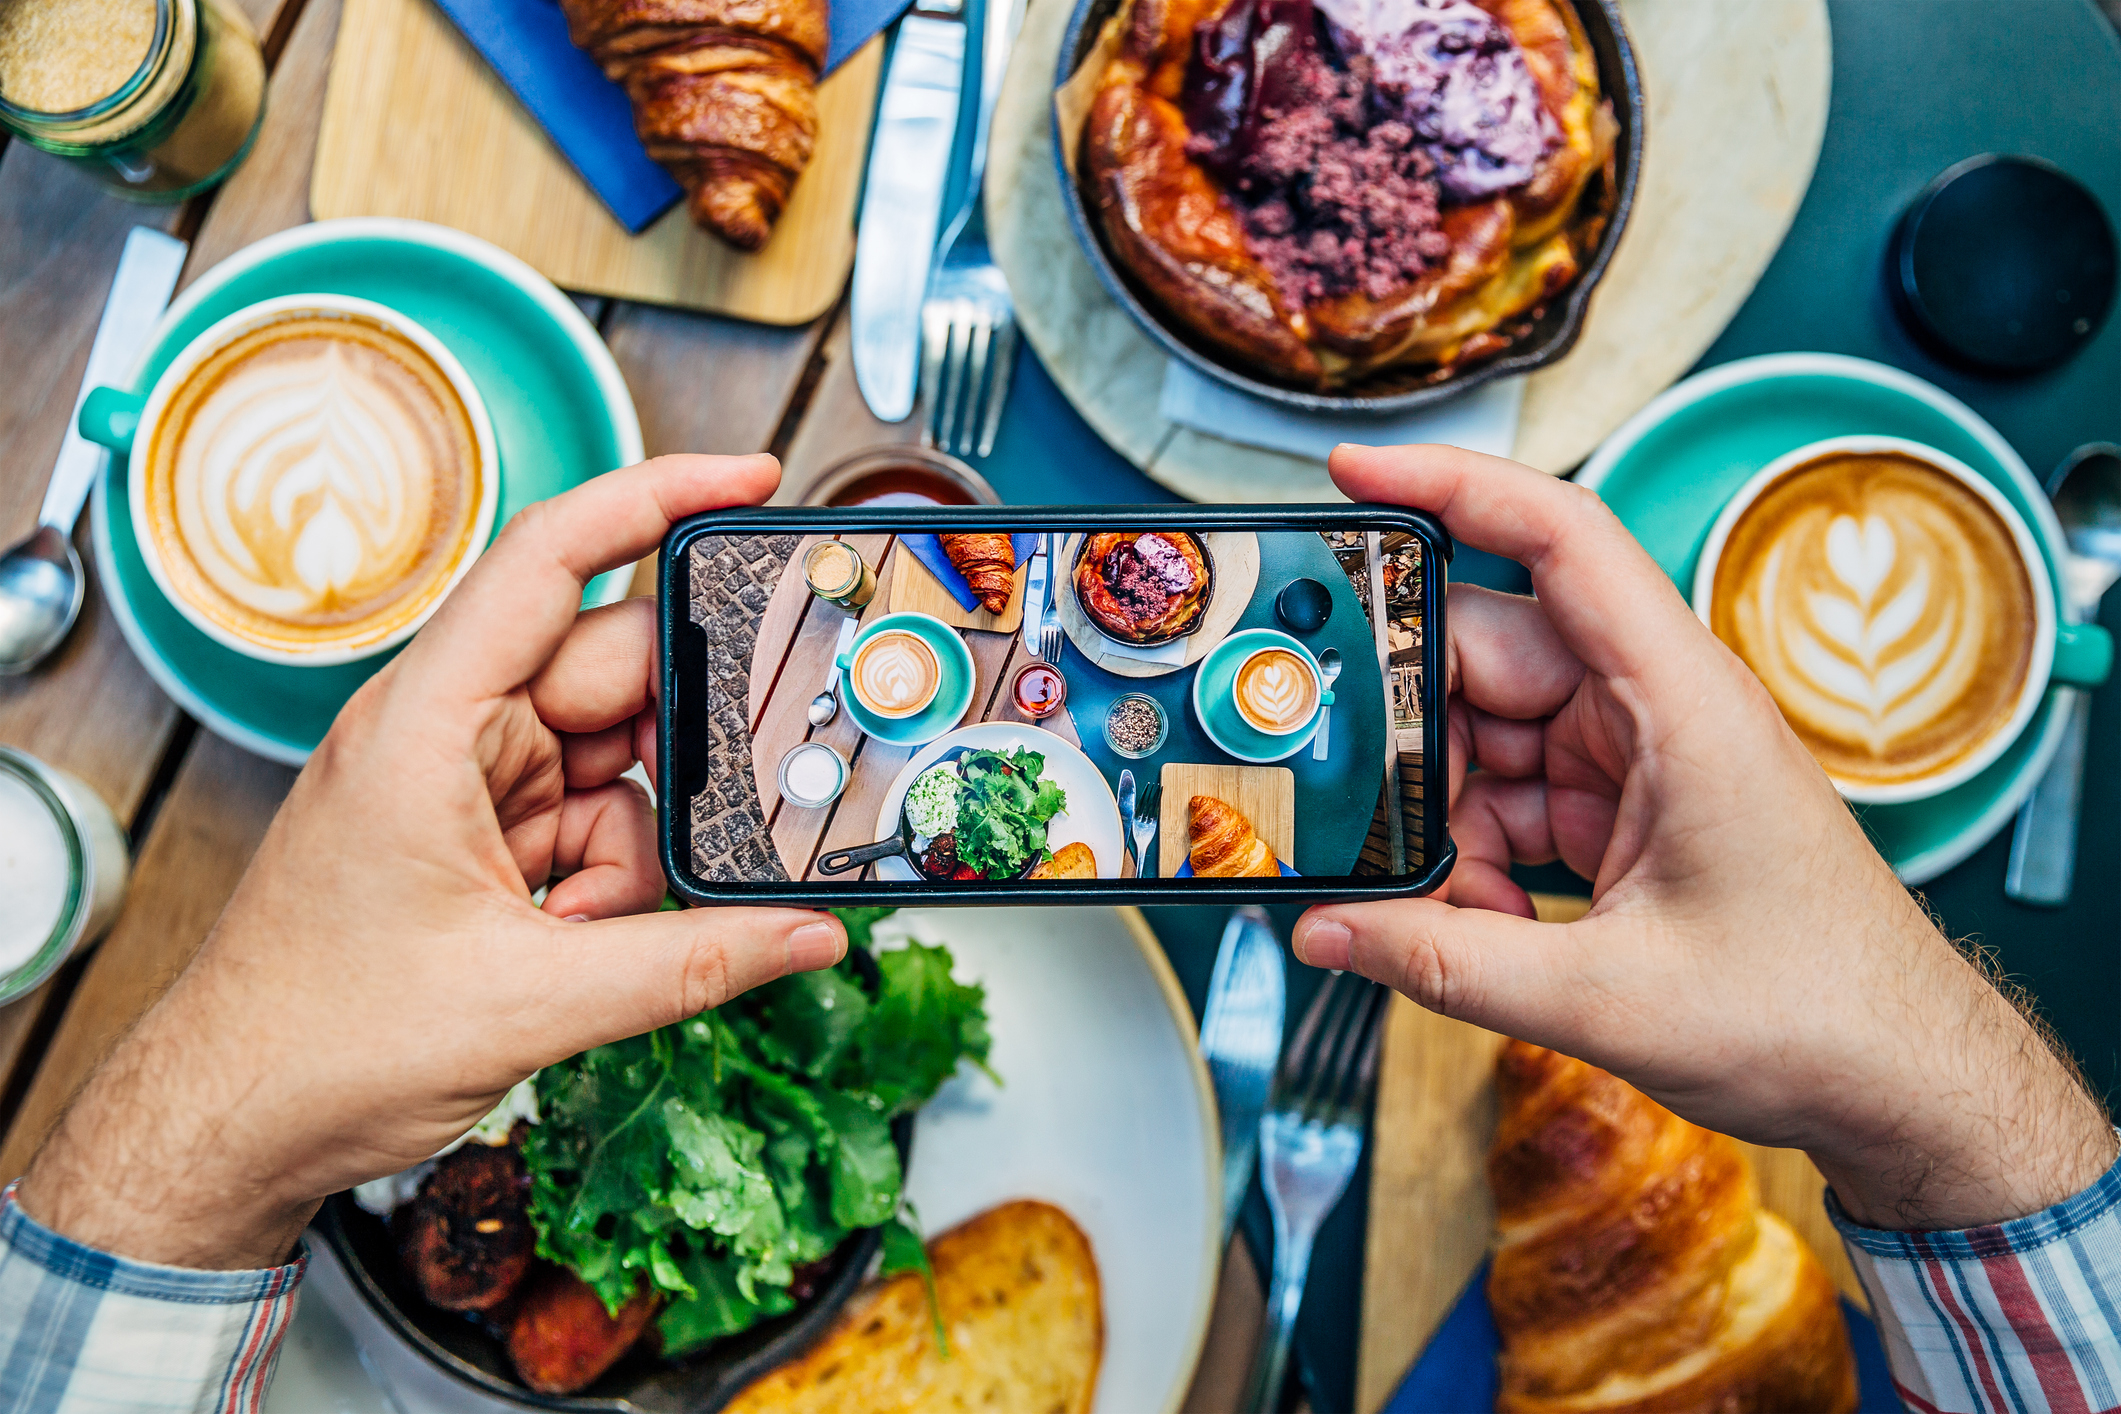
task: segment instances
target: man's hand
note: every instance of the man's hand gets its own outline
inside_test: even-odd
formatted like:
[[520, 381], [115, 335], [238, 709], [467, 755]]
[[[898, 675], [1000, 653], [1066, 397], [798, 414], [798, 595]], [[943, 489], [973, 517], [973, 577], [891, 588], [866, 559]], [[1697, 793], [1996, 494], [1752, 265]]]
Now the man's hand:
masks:
[[[281, 1263], [323, 1195], [418, 1162], [464, 1132], [529, 1072], [589, 1047], [672, 1023], [785, 973], [831, 965], [845, 951], [845, 932], [830, 915], [763, 909], [654, 913], [664, 893], [653, 813], [643, 792], [619, 776], [654, 749], [655, 603], [644, 598], [577, 615], [586, 581], [654, 550], [672, 521], [710, 508], [761, 502], [778, 481], [771, 457], [675, 456], [613, 473], [516, 516], [413, 644], [351, 699], [302, 773], [225, 912], [189, 967], [88, 1083], [24, 1178], [19, 1197], [32, 1215], [80, 1241], [127, 1256], [180, 1265], [235, 1269]], [[554, 879], [541, 911], [530, 895]]]
[[[1599, 1064], [1697, 1123], [1759, 1143], [1808, 1149], [1856, 1220], [1880, 1227], [1957, 1228], [2032, 1213], [2090, 1184], [2115, 1156], [2106, 1116], [2035, 1030], [1946, 940], [1885, 864], [1755, 677], [1702, 625], [1663, 573], [1593, 493], [1508, 462], [1443, 447], [1342, 448], [1330, 465], [1351, 497], [1430, 509], [1466, 544], [1520, 561], [1531, 571], [1536, 600], [1456, 585], [1449, 596], [1450, 825], [1460, 858], [1437, 899], [1314, 908], [1296, 929], [1297, 953], [1315, 966], [1358, 969], [1435, 1010]], [[1592, 910], [1576, 924], [1540, 924], [1507, 867], [1558, 859], [1594, 882]]]

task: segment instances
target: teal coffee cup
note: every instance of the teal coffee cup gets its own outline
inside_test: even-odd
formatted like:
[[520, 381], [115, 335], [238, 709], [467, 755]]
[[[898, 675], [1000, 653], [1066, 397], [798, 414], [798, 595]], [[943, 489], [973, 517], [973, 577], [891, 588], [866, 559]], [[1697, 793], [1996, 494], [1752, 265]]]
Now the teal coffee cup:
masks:
[[969, 650], [956, 631], [936, 617], [916, 612], [887, 614], [866, 626], [834, 663], [841, 676], [843, 702], [852, 719], [870, 736], [896, 745], [911, 746], [931, 742], [954, 728], [969, 709], [977, 675]]
[[[1208, 737], [1225, 752], [1240, 760], [1261, 765], [1282, 760], [1306, 746], [1316, 733], [1322, 711], [1333, 702], [1333, 694], [1325, 689], [1317, 660], [1299, 640], [1277, 630], [1258, 628], [1229, 635], [1201, 661], [1190, 693], [1195, 715]], [[1271, 649], [1295, 656], [1309, 676], [1309, 711], [1264, 727], [1249, 719], [1238, 703], [1238, 676], [1248, 662]]]
[[[2048, 563], [2029, 525], [1995, 482], [1937, 448], [1902, 438], [1848, 435], [1810, 443], [1772, 461], [1740, 488], [1714, 522], [1698, 562], [1691, 599], [1698, 615], [1732, 641], [1815, 752], [1841, 750], [1833, 743], [1863, 741], [1882, 768], [1874, 775], [1820, 758], [1844, 799], [1863, 804], [1900, 804], [1928, 799], [1971, 780], [2000, 758], [2032, 723], [2051, 684], [2087, 688], [2104, 683], [2112, 665], [2112, 639], [2100, 625], [2066, 622]], [[2031, 590], [2030, 632], [2004, 632], [2021, 611], [2004, 607], [2016, 594], [1983, 569], [1978, 513], [1925, 477], [1932, 473], [1955, 482], [1993, 513]], [[2004, 671], [2018, 673], [2015, 689], [1978, 714], [1962, 706]], [[1756, 516], [1787, 517], [1791, 531], [1763, 530]], [[1898, 468], [1882, 473], [1897, 490], [1879, 492], [1878, 467]]]
[[163, 597], [199, 631], [226, 648], [259, 661], [306, 668], [340, 666], [386, 652], [414, 636], [468, 572], [492, 532], [501, 493], [495, 432], [480, 392], [450, 349], [416, 321], [378, 302], [327, 292], [309, 292], [260, 300], [216, 321], [177, 352], [144, 395], [125, 388], [97, 387], [83, 401], [77, 422], [83, 435], [127, 459], [125, 485], [136, 548]]

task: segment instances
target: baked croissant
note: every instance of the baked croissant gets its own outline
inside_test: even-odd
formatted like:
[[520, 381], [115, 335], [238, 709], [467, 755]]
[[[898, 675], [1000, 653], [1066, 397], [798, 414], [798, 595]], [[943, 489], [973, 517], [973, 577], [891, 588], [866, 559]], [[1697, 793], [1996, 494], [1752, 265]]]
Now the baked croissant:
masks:
[[1015, 559], [1012, 539], [1008, 534], [977, 533], [973, 534], [942, 534], [937, 537], [945, 554], [962, 575], [987, 612], [998, 614], [1004, 612], [1014, 588]]
[[636, 129], [649, 154], [685, 186], [693, 220], [746, 252], [763, 248], [796, 180], [812, 157], [818, 124], [816, 89], [828, 44], [829, 0], [561, 0], [573, 43], [592, 55], [610, 79], [624, 86], [632, 103]]
[[1786, 1223], [1761, 1209], [1752, 1167], [1735, 1141], [1683, 1121], [1611, 1075], [1551, 1051], [1512, 1040], [1497, 1059], [1499, 1124], [1487, 1165], [1500, 1232], [1487, 1292], [1502, 1344], [1498, 1410], [1513, 1414], [1571, 1414], [1711, 1410], [1724, 1414], [1773, 1414], [1780, 1410], [1844, 1414], [1858, 1407], [1853, 1356], [1833, 1285], [1813, 1253]]
[[1194, 795], [1189, 802], [1189, 856], [1195, 877], [1279, 877], [1279, 864], [1273, 852], [1242, 813], [1217, 797]]

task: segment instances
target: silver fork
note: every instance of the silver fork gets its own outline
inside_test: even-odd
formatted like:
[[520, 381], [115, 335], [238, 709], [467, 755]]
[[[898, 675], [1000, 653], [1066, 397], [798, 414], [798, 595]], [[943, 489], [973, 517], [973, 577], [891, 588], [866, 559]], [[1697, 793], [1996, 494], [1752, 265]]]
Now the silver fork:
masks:
[[1040, 638], [1040, 657], [1049, 664], [1058, 666], [1061, 660], [1063, 640], [1063, 629], [1058, 623], [1048, 622], [1042, 628]]
[[965, 203], [948, 226], [922, 308], [921, 398], [925, 411], [925, 441], [947, 452], [955, 436], [957, 452], [986, 456], [992, 451], [1011, 379], [1018, 335], [1013, 303], [1006, 281], [991, 256], [985, 225], [982, 189], [991, 120], [1009, 53], [1022, 18], [1025, 0], [990, 0], [985, 14], [979, 102]]
[[1143, 785], [1139, 793], [1136, 807], [1131, 823], [1132, 836], [1136, 846], [1138, 878], [1156, 877], [1149, 848], [1157, 832], [1161, 790], [1159, 783], [1151, 782]]
[[1359, 1161], [1376, 1077], [1381, 1024], [1388, 990], [1353, 973], [1335, 973], [1322, 985], [1304, 1014], [1277, 1075], [1274, 1096], [1260, 1126], [1262, 1176], [1273, 1218], [1274, 1252], [1272, 1282], [1266, 1305], [1266, 1329], [1244, 1409], [1270, 1412], [1281, 1389], [1317, 1231], [1344, 1193]]

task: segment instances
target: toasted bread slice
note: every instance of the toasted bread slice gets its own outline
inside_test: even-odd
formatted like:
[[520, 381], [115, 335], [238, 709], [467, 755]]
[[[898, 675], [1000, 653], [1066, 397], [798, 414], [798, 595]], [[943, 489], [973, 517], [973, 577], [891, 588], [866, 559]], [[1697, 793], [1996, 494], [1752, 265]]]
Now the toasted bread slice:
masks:
[[1058, 879], [1097, 878], [1097, 863], [1094, 853], [1086, 843], [1074, 842], [1062, 847], [1047, 860], [1036, 867], [1028, 877], [1032, 879]]
[[977, 1410], [984, 1414], [1089, 1414], [1102, 1357], [1103, 1321], [1099, 1273], [1088, 1239], [1063, 1210], [1038, 1201], [1015, 1201], [996, 1207], [937, 1237], [928, 1246], [949, 1344], [947, 1360], [937, 1348], [926, 1292], [917, 1273], [872, 1284], [854, 1297], [830, 1330], [806, 1355], [751, 1384], [726, 1406], [725, 1414], [928, 1414]]

